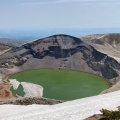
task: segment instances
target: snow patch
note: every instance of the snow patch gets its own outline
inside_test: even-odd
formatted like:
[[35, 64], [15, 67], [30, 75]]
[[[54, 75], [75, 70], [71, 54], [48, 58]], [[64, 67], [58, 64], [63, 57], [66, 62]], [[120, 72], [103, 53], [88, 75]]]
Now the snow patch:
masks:
[[42, 97], [43, 95], [43, 87], [39, 85], [31, 83], [25, 82], [21, 82], [21, 84], [23, 87], [25, 94], [24, 98], [25, 97]]
[[9, 80], [12, 85], [15, 91], [16, 90], [17, 90], [20, 84], [20, 82], [19, 82], [15, 79], [9, 79]]
[[89, 117], [93, 115], [94, 114], [99, 114], [102, 108], [112, 110], [116, 110], [119, 105], [120, 107], [120, 91], [115, 91], [117, 92], [113, 92], [101, 95], [85, 98], [71, 101], [62, 103], [60, 104], [50, 106], [36, 105], [21, 106], [13, 105], [1, 105], [0, 108], [1, 109], [0, 114], [0, 120], [84, 120], [84, 119]]

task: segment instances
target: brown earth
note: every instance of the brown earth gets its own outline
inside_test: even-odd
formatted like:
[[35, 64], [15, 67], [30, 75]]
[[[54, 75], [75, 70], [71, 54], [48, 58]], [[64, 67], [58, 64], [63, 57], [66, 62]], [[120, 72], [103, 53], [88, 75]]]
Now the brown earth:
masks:
[[1, 83], [0, 84], [0, 102], [4, 101], [5, 102], [6, 101], [13, 100], [17, 99], [12, 95], [11, 89], [10, 91], [11, 85], [9, 82], [5, 82], [5, 81]]

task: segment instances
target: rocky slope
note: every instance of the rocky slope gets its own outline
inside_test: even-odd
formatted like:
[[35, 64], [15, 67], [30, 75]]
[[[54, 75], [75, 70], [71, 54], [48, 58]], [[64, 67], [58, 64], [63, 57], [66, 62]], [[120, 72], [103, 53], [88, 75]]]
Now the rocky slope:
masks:
[[14, 47], [12, 46], [11, 46], [4, 44], [0, 43], [0, 55], [8, 51]]
[[113, 79], [116, 80], [119, 78], [120, 74], [119, 75], [120, 69], [120, 65], [118, 61], [106, 54], [102, 53], [94, 48], [94, 47], [85, 42], [78, 38], [66, 35], [56, 35], [41, 39], [31, 42], [25, 44], [19, 47], [13, 49], [6, 53], [1, 56], [0, 57], [0, 71], [3, 76], [16, 72], [24, 70], [33, 69], [44, 68], [63, 69], [70, 69], [79, 70], [96, 74], [104, 77], [112, 82]]
[[103, 53], [105, 53], [117, 60], [119, 63], [120, 61], [120, 34], [116, 33], [117, 34], [107, 34], [95, 35], [91, 35], [80, 37], [81, 39], [89, 44], [99, 51]]

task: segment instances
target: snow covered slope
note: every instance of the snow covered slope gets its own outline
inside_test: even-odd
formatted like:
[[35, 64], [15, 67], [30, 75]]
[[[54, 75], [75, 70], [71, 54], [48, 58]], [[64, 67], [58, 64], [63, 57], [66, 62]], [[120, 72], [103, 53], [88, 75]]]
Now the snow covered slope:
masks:
[[1, 105], [0, 108], [0, 120], [82, 120], [94, 114], [98, 114], [100, 113], [99, 110], [103, 108], [104, 108], [108, 109], [113, 110], [117, 109], [118, 106], [120, 106], [120, 91], [115, 91], [117, 92], [108, 93], [103, 95], [99, 95], [97, 96], [80, 99], [63, 103], [51, 106], [45, 105], [31, 105], [27, 106], [9, 105]]

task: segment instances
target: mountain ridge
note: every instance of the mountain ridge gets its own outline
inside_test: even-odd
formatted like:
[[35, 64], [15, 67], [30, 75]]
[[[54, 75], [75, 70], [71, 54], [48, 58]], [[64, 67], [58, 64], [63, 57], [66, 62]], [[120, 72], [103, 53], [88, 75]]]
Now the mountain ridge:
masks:
[[[24, 44], [21, 46], [14, 49], [13, 49], [7, 53], [3, 54], [2, 57], [3, 58], [15, 57], [16, 55], [16, 59], [21, 59], [21, 62], [19, 63], [16, 62], [15, 64], [13, 61], [13, 65], [18, 66], [16, 67], [21, 66], [25, 69], [24, 65], [22, 64], [26, 63], [27, 60], [29, 55], [31, 59], [32, 58], [37, 59], [42, 61], [43, 58], [47, 57], [54, 58], [54, 60], [61, 59], [69, 58], [74, 55], [76, 54], [80, 54], [80, 53], [82, 54], [77, 56], [82, 56], [82, 58], [81, 60], [85, 61], [84, 64], [86, 63], [88, 67], [88, 68], [92, 69], [90, 71], [101, 71], [101, 72], [105, 69], [103, 69], [106, 65], [106, 70], [110, 72], [107, 68], [111, 69], [114, 74], [112, 78], [111, 73], [109, 76], [106, 76], [106, 74], [102, 73], [103, 77], [108, 78], [106, 79], [111, 79], [118, 76], [117, 72], [114, 72], [114, 69], [116, 69], [120, 70], [120, 66], [118, 62], [105, 54], [98, 51], [93, 47], [87, 43], [86, 43], [75, 37], [70, 36], [61, 34], [62, 35], [58, 34], [60, 35], [55, 35], [34, 41]], [[58, 61], [59, 65], [55, 65], [55, 68], [62, 68], [60, 65], [60, 63]], [[111, 61], [118, 65], [113, 65], [109, 62], [108, 64], [107, 61]], [[105, 66], [102, 68], [102, 63], [105, 63]], [[65, 68], [70, 69], [70, 67], [68, 66], [66, 67], [62, 67]], [[72, 69], [76, 69], [76, 66], [73, 66]], [[12, 63], [9, 59], [9, 64], [11, 64], [12, 64]], [[98, 65], [101, 66], [99, 69], [98, 66]], [[73, 61], [73, 57], [72, 59], [71, 63]], [[51, 68], [51, 67], [49, 64], [48, 66]], [[0, 62], [1, 64], [1, 60], [0, 58]], [[81, 69], [79, 68], [79, 70], [83, 70]], [[8, 64], [8, 69], [9, 67], [9, 65]], [[109, 67], [112, 66], [113, 68]], [[77, 59], [76, 57], [75, 61]], [[46, 65], [45, 69], [47, 67]], [[89, 71], [85, 71], [88, 72], [90, 72]], [[95, 62], [90, 62], [93, 61]], [[52, 68], [54, 68], [53, 66]], [[110, 75], [111, 77], [109, 77]], [[83, 66], [84, 68], [84, 65]], [[100, 69], [102, 70], [99, 70]]]
[[27, 70], [44, 68], [57, 69], [77, 70], [80, 71], [87, 72], [101, 76], [107, 79], [110, 84], [110, 85], [114, 85], [120, 81], [120, 64], [117, 60], [105, 53], [103, 53], [98, 50], [92, 45], [91, 44], [81, 40], [81, 39], [67, 35], [59, 34], [60, 35], [55, 35], [40, 39], [29, 42], [24, 44], [19, 47], [14, 48], [8, 51], [0, 56], [0, 75], [1, 79], [5, 81], [10, 75], [21, 71]]

